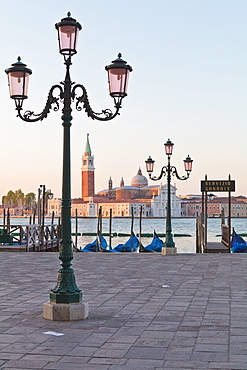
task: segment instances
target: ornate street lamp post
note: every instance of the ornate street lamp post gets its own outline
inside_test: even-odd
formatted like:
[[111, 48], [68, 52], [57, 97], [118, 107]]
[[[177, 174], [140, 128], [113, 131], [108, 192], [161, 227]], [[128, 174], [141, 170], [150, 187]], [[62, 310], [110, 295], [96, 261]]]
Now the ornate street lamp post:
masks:
[[176, 178], [180, 180], [184, 180], [188, 179], [192, 170], [192, 164], [193, 160], [188, 156], [184, 161], [185, 170], [188, 175], [180, 177], [178, 174], [176, 167], [171, 165], [170, 162], [173, 150], [173, 144], [169, 138], [165, 144], [165, 151], [168, 158], [168, 165], [162, 167], [159, 177], [155, 177], [157, 176], [152, 177], [152, 173], [154, 168], [154, 160], [150, 156], [146, 161], [146, 168], [148, 173], [151, 180], [157, 181], [161, 179], [163, 175], [166, 176], [167, 174], [167, 206], [166, 229], [166, 237], [164, 245], [164, 254], [172, 254], [176, 253], [175, 243], [174, 243], [173, 239], [171, 221], [171, 175], [176, 176]]
[[[63, 148], [62, 202], [61, 217], [61, 234], [59, 258], [61, 261], [61, 268], [58, 273], [57, 284], [50, 294], [50, 302], [44, 303], [44, 317], [53, 320], [76, 320], [86, 318], [88, 314], [87, 304], [82, 301], [82, 291], [77, 287], [73, 269], [71, 268], [73, 256], [71, 234], [71, 184], [70, 161], [70, 129], [72, 118], [71, 102], [75, 102], [75, 106], [76, 110], [80, 111], [84, 109], [89, 117], [96, 120], [107, 121], [112, 119], [118, 115], [123, 99], [127, 94], [129, 74], [133, 69], [122, 58], [121, 54], [118, 54], [118, 58], [109, 65], [105, 67], [108, 73], [108, 79], [110, 94], [114, 99], [115, 113], [108, 109], [103, 110], [99, 113], [94, 112], [90, 106], [86, 89], [83, 85], [72, 82], [70, 75], [70, 69], [72, 56], [78, 52], [76, 50], [79, 32], [83, 27], [68, 13], [66, 18], [64, 18], [58, 23], [55, 26], [58, 32], [59, 48], [59, 52], [63, 55], [66, 68], [66, 73], [64, 82], [51, 87], [44, 110], [39, 115], [29, 110], [22, 114], [23, 101], [27, 98], [28, 84], [28, 80], [32, 72], [18, 57], [18, 61], [5, 71], [8, 75], [10, 93], [10, 97], [14, 99], [18, 117], [27, 122], [33, 122], [40, 121], [47, 117], [51, 109], [58, 111], [60, 102], [63, 102], [62, 113], [62, 124], [64, 129]], [[78, 309], [76, 304], [81, 305]]]

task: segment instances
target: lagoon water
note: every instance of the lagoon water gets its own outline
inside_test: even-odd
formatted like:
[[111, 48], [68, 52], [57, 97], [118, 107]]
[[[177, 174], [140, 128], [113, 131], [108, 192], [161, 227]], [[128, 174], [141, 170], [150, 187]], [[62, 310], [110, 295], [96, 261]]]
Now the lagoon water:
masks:
[[[196, 222], [195, 218], [176, 218], [172, 220], [172, 230], [173, 234], [190, 234], [192, 237], [174, 237], [175, 244], [178, 249], [178, 253], [195, 253], [196, 239]], [[150, 219], [143, 218], [142, 221], [142, 233], [153, 233], [154, 229], [158, 233], [165, 233], [166, 223], [166, 219], [162, 218]], [[221, 234], [221, 218], [208, 218], [208, 241], [220, 241], [220, 237], [215, 236]], [[131, 225], [131, 219], [125, 218], [113, 218], [112, 223], [112, 233], [130, 233]], [[78, 218], [78, 233], [95, 232], [97, 231], [97, 219], [85, 218]], [[234, 227], [236, 232], [240, 234], [245, 233], [247, 234], [247, 218], [232, 218], [232, 227]], [[91, 236], [78, 236], [78, 246], [83, 246], [93, 241], [95, 237]], [[24, 225], [28, 224], [29, 218], [11, 218], [11, 224], [16, 225]], [[117, 244], [126, 242], [129, 237], [112, 237], [112, 247], [116, 246]], [[109, 233], [109, 219], [106, 218], [102, 220], [102, 228], [103, 233]], [[134, 219], [134, 232], [139, 234], [139, 219]], [[142, 237], [141, 241], [144, 246], [150, 244], [152, 238]], [[75, 232], [75, 219], [72, 219], [72, 232]], [[44, 223], [49, 224], [51, 219], [47, 218]], [[108, 242], [108, 237], [105, 238]]]
[[[174, 240], [179, 253], [196, 253], [196, 218], [176, 218], [172, 220], [172, 230], [173, 234], [188, 234], [192, 237], [174, 237]], [[166, 219], [162, 219], [142, 219], [142, 233], [153, 233], [154, 229], [158, 233], [165, 233], [166, 225]], [[220, 241], [220, 237], [215, 236], [221, 234], [221, 218], [212, 218], [208, 220], [208, 241]], [[112, 232], [123, 233], [130, 233], [131, 223], [131, 219], [120, 219], [112, 219]], [[93, 232], [97, 230], [97, 219], [78, 219], [78, 232]], [[237, 218], [232, 220], [232, 227], [234, 227], [237, 233], [247, 233], [247, 218]], [[78, 237], [78, 245], [84, 246], [86, 244], [92, 241], [92, 237], [82, 236], [84, 237]], [[112, 247], [120, 243], [127, 241], [128, 237], [116, 237], [112, 238]], [[109, 232], [109, 219], [103, 219], [103, 232]], [[134, 231], [137, 235], [139, 231], [139, 219], [134, 219]], [[152, 238], [141, 237], [141, 241], [144, 246], [150, 244]]]

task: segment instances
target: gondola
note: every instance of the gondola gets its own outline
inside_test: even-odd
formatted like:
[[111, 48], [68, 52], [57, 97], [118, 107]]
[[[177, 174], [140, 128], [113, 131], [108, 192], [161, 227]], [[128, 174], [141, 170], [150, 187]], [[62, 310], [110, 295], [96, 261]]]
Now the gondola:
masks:
[[232, 235], [231, 242], [230, 244], [232, 253], [247, 253], [247, 242], [240, 236], [236, 233], [234, 229], [233, 228], [233, 233]]
[[87, 244], [84, 248], [77, 249], [78, 251], [83, 252], [90, 252], [88, 253], [97, 252], [104, 252], [109, 248], [105, 238], [104, 239], [103, 235], [98, 235], [95, 240], [91, 243]]
[[133, 231], [132, 230], [130, 238], [128, 239], [126, 243], [123, 244], [119, 244], [114, 248], [110, 250], [109, 251], [109, 252], [126, 253], [133, 252], [137, 252], [139, 245], [139, 241], [137, 237], [135, 235]]
[[145, 247], [142, 244], [139, 250], [140, 253], [161, 253], [162, 249], [164, 246], [163, 241], [159, 238], [154, 229], [153, 238], [153, 239], [151, 243]]

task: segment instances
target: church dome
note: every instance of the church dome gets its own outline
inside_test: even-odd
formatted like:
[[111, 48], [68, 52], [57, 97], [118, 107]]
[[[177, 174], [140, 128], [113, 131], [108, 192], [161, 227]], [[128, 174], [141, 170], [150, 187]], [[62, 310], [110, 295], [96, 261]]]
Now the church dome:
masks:
[[142, 172], [140, 168], [139, 169], [137, 175], [132, 178], [131, 182], [131, 186], [140, 187], [144, 187], [148, 185], [148, 181], [146, 177], [142, 175]]

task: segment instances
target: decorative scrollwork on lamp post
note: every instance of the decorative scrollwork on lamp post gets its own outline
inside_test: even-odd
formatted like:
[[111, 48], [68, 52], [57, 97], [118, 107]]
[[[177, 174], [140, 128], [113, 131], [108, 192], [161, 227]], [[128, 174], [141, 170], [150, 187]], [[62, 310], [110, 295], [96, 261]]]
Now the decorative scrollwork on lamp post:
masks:
[[129, 74], [133, 68], [123, 60], [121, 54], [109, 65], [105, 67], [108, 74], [108, 79], [110, 94], [114, 100], [115, 111], [113, 112], [109, 109], [102, 110], [100, 113], [95, 113], [89, 103], [88, 95], [86, 89], [83, 85], [72, 82], [70, 75], [70, 69], [72, 56], [77, 53], [76, 49], [77, 45], [79, 32], [83, 27], [68, 13], [66, 18], [63, 19], [55, 25], [58, 32], [59, 48], [59, 52], [63, 55], [66, 68], [65, 80], [59, 84], [53, 85], [50, 89], [45, 107], [41, 113], [37, 114], [30, 110], [22, 113], [23, 107], [23, 102], [28, 96], [28, 81], [32, 71], [22, 62], [19, 56], [18, 61], [5, 71], [8, 75], [10, 96], [15, 102], [18, 117], [27, 122], [32, 122], [41, 121], [46, 118], [51, 110], [58, 111], [61, 102], [62, 104], [62, 124], [64, 129], [63, 150], [62, 204], [61, 213], [61, 230], [60, 251], [59, 256], [62, 268], [59, 270], [56, 287], [50, 292], [50, 302], [68, 304], [81, 302], [82, 298], [82, 291], [77, 287], [71, 261], [73, 258], [71, 234], [71, 184], [70, 161], [70, 129], [72, 118], [71, 114], [72, 110], [71, 105], [74, 101], [76, 110], [80, 111], [84, 109], [88, 116], [94, 119], [102, 121], [108, 121], [116, 117], [119, 113], [123, 99], [127, 94]]
[[146, 160], [146, 169], [149, 174], [149, 179], [156, 181], [160, 180], [163, 176], [167, 176], [167, 206], [166, 229], [166, 237], [164, 245], [167, 248], [174, 248], [175, 244], [173, 240], [171, 221], [171, 176], [175, 176], [178, 180], [187, 180], [189, 177], [192, 170], [192, 164], [193, 160], [188, 155], [184, 162], [185, 170], [187, 174], [183, 176], [179, 176], [176, 167], [171, 165], [170, 163], [173, 150], [173, 144], [169, 138], [165, 144], [165, 151], [168, 158], [168, 165], [161, 167], [161, 171], [159, 176], [152, 176], [155, 161], [150, 157]]

